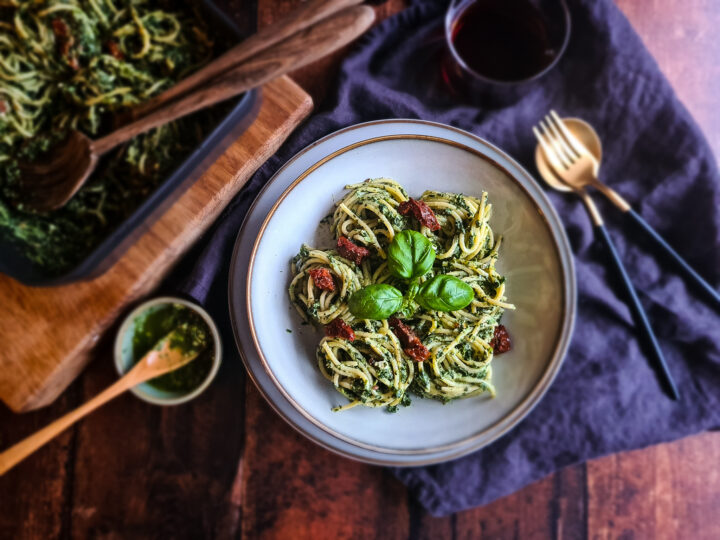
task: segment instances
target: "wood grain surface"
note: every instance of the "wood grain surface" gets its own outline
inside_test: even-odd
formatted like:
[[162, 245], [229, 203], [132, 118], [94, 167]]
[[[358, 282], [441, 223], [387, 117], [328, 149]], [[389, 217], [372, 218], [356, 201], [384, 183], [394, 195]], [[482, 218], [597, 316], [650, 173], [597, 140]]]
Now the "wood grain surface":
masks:
[[132, 302], [153, 289], [177, 260], [210, 225], [257, 168], [271, 156], [294, 128], [308, 115], [313, 105], [308, 95], [288, 78], [279, 79], [263, 88], [260, 109], [254, 123], [196, 180], [107, 273], [91, 281], [51, 288], [33, 288], [24, 286], [5, 276], [0, 276], [0, 297], [4, 300], [0, 316], [0, 343], [4, 344], [0, 360], [0, 398], [14, 411], [27, 411], [50, 403], [77, 375], [90, 359], [91, 350], [103, 333]]
[[[191, 405], [169, 409], [157, 409], [128, 396], [106, 406], [0, 480], [0, 538], [253, 538], [273, 539], [332, 538], [583, 539], [720, 539], [720, 434], [710, 432], [672, 443], [598, 459], [562, 471], [487, 506], [440, 519], [429, 517], [394, 478], [379, 468], [348, 461], [308, 442], [277, 417], [245, 378], [239, 363], [226, 362], [214, 387]], [[715, 0], [618, 0], [684, 101], [704, 129], [716, 152], [720, 156], [720, 107], [720, 40], [715, 39], [720, 23], [720, 3]], [[51, 408], [19, 416], [0, 410], [0, 447], [19, 439], [111, 383], [116, 378], [110, 362], [100, 356], [109, 349], [100, 346], [98, 360]], [[246, 31], [271, 23], [301, 0], [225, 0], [225, 6]], [[342, 52], [292, 75], [319, 102], [330, 90]], [[376, 10], [385, 17], [403, 8], [402, 0], [391, 0]]]

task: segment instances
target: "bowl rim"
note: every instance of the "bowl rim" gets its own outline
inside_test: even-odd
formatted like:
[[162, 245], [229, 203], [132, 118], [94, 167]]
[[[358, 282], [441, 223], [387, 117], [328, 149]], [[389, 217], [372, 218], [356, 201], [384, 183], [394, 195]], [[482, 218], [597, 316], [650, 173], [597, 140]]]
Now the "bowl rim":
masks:
[[[524, 168], [505, 152], [487, 141], [467, 131], [440, 123], [413, 119], [389, 119], [361, 123], [334, 132], [308, 145], [289, 160], [272, 176], [258, 197], [296, 160], [319, 144], [354, 129], [389, 123], [415, 123], [447, 129], [468, 137], [508, 161], [525, 181], [538, 187], [537, 193], [533, 193], [509, 170], [486, 153], [459, 142], [432, 135], [407, 133], [384, 135], [360, 140], [331, 152], [309, 166], [293, 180], [274, 203], [264, 220], [254, 241], [248, 264], [247, 279], [245, 286], [247, 321], [255, 349], [265, 372], [284, 398], [305, 418], [327, 434], [357, 447], [385, 454], [420, 455], [467, 447], [477, 440], [487, 436], [487, 432], [493, 432], [490, 439], [475, 449], [489, 444], [506, 433], [523, 420], [541, 399], [552, 383], [562, 364], [574, 330], [577, 292], [573, 257], [562, 223], [554, 208], [537, 183]], [[252, 283], [255, 258], [266, 229], [276, 210], [294, 188], [315, 170], [334, 158], [357, 147], [377, 142], [409, 139], [423, 140], [448, 144], [472, 153], [503, 171], [529, 199], [540, 215], [550, 234], [562, 274], [562, 316], [552, 355], [538, 382], [528, 395], [515, 406], [506, 416], [479, 432], [448, 444], [419, 449], [392, 449], [362, 442], [331, 429], [304, 409], [286, 390], [275, 376], [266, 359], [259, 342], [255, 328], [252, 312]], [[546, 213], [538, 199], [548, 208]], [[498, 429], [504, 422], [508, 424]], [[513, 417], [508, 423], [507, 417]]]
[[190, 392], [174, 397], [163, 398], [151, 395], [143, 389], [143, 383], [130, 388], [130, 392], [143, 401], [156, 405], [167, 406], [178, 405], [192, 400], [204, 392], [216, 377], [222, 360], [222, 344], [218, 328], [215, 322], [206, 310], [201, 306], [191, 301], [182, 298], [170, 296], [161, 296], [144, 301], [132, 310], [123, 320], [117, 332], [114, 344], [113, 355], [115, 368], [120, 377], [127, 373], [123, 366], [123, 339], [134, 319], [143, 312], [152, 307], [163, 304], [180, 304], [194, 311], [201, 316], [211, 330], [214, 342], [214, 354], [213, 363], [209, 372], [203, 382]]

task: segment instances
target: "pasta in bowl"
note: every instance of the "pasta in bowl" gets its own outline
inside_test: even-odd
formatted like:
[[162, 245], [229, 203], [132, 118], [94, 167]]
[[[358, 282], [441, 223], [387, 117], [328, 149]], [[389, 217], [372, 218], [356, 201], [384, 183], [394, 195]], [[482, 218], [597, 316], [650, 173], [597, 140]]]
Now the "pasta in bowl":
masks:
[[486, 192], [478, 198], [455, 193], [427, 191], [417, 200], [410, 198], [402, 185], [387, 177], [345, 186], [348, 192], [336, 205], [329, 225], [337, 247], [325, 250], [303, 246], [292, 262], [289, 297], [305, 321], [324, 326], [326, 334], [317, 347], [316, 356], [320, 371], [350, 403], [333, 407], [337, 412], [360, 405], [385, 408], [392, 413], [411, 403], [411, 394], [444, 402], [484, 394], [494, 395], [491, 362], [495, 353], [507, 352], [509, 339], [499, 340], [506, 331], [499, 322], [505, 309], [515, 309], [505, 298], [505, 278], [494, 269], [501, 243], [488, 224], [493, 211]]
[[[567, 344], [573, 316], [574, 288], [569, 251], [558, 221], [543, 194], [522, 169], [495, 148], [469, 134], [438, 124], [408, 121], [386, 121], [350, 128], [308, 147], [277, 172], [244, 225], [234, 268], [247, 268], [247, 279], [234, 272], [231, 305], [239, 346], [253, 379], [287, 420], [305, 433], [316, 429], [326, 447], [358, 448], [350, 454], [398, 455], [397, 462], [423, 461], [420, 457], [458, 455], [488, 442], [518, 423], [548, 387], [558, 369]], [[512, 350], [500, 356], [491, 346], [498, 324], [506, 326], [512, 338]], [[429, 209], [438, 223], [426, 223]], [[505, 344], [508, 338], [500, 334], [495, 342]]]

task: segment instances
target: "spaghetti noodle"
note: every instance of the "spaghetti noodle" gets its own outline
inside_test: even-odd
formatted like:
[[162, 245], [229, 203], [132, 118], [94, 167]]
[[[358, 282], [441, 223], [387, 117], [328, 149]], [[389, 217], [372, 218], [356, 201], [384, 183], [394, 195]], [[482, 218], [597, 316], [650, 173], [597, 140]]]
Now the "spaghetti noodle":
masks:
[[50, 274], [61, 272], [81, 259], [148, 196], [182, 156], [196, 146], [214, 118], [207, 118], [201, 126], [196, 119], [168, 124], [136, 138], [105, 160], [101, 168], [64, 208], [44, 215], [23, 209], [18, 187], [20, 174], [17, 162], [34, 160], [73, 128], [95, 138], [111, 131], [114, 116], [164, 90], [212, 57], [213, 45], [200, 18], [184, 4], [147, 0], [0, 0], [0, 227], [30, 259]]
[[395, 234], [403, 230], [406, 226], [406, 219], [396, 210], [399, 204], [408, 200], [407, 194], [403, 187], [393, 180], [385, 178], [380, 178], [345, 187], [351, 190], [338, 204], [333, 216], [332, 228], [336, 238], [343, 236], [360, 245], [370, 248], [374, 248], [381, 257], [385, 258], [384, 248], [391, 242]]
[[[353, 316], [349, 313], [347, 302], [350, 295], [361, 288], [366, 283], [367, 279], [355, 264], [341, 257], [334, 251], [324, 251], [302, 246], [299, 255], [295, 257], [291, 264], [291, 270], [293, 278], [289, 287], [289, 297], [304, 320], [311, 320], [316, 323], [325, 325], [338, 317], [342, 317], [347, 321], [353, 321]], [[315, 284], [311, 275], [311, 271], [322, 268], [328, 269], [336, 284], [334, 290], [322, 290]]]
[[393, 412], [400, 405], [410, 405], [410, 397], [407, 392], [414, 377], [414, 364], [403, 352], [397, 337], [393, 334], [386, 321], [363, 321], [358, 324], [353, 343], [340, 338], [325, 337], [320, 343], [316, 352], [319, 368], [324, 377], [331, 381], [337, 390], [350, 400], [349, 404], [333, 408], [337, 411], [345, 410], [361, 404], [370, 407], [386, 407]]
[[433, 232], [424, 227], [421, 232], [430, 238], [436, 247], [437, 259], [444, 259], [455, 258], [469, 260], [479, 257], [483, 257], [494, 245], [493, 233], [488, 223], [491, 216], [491, 205], [487, 203], [487, 193], [483, 193], [480, 199], [460, 194], [426, 191], [421, 198], [435, 213], [441, 226], [440, 230]]
[[[515, 307], [505, 299], [505, 279], [495, 268], [502, 239], [494, 235], [489, 223], [493, 211], [486, 192], [478, 198], [445, 192], [425, 191], [420, 200], [430, 208], [440, 227], [433, 230], [419, 221], [405, 218], [396, 208], [409, 199], [406, 192], [396, 181], [383, 178], [346, 186], [350, 192], [338, 203], [333, 215], [331, 228], [337, 239], [342, 236], [369, 248], [371, 256], [359, 265], [344, 260], [342, 269], [332, 268], [331, 252], [304, 249], [296, 259], [300, 264], [290, 286], [290, 297], [304, 317], [310, 309], [311, 320], [323, 324], [339, 317], [351, 324], [355, 333], [354, 340], [331, 336], [323, 338], [316, 352], [320, 372], [351, 402], [334, 410], [342, 410], [359, 405], [374, 407], [385, 406], [392, 411], [409, 402], [408, 392], [444, 402], [483, 394], [496, 395], [491, 381], [495, 334], [504, 311]], [[429, 239], [434, 247], [436, 255], [431, 271], [417, 280], [419, 286], [437, 275], [454, 276], [472, 289], [472, 300], [464, 307], [455, 311], [435, 311], [422, 308], [414, 302], [404, 305], [397, 315], [404, 319], [402, 324], [405, 340], [417, 338], [427, 360], [419, 361], [417, 352], [401, 345], [387, 321], [358, 320], [350, 313], [347, 303], [350, 294], [318, 294], [306, 274], [315, 265], [330, 267], [345, 291], [350, 290], [345, 281], [352, 279], [352, 286], [357, 289], [371, 284], [388, 283], [406, 293], [408, 286], [388, 271], [386, 248], [396, 234], [408, 228], [415, 228]]]

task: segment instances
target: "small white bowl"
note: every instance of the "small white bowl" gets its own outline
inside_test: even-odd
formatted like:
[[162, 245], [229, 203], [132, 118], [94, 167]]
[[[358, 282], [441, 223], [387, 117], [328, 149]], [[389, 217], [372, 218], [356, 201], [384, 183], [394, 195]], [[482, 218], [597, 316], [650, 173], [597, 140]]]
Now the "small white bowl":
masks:
[[132, 311], [124, 320], [120, 327], [115, 341], [114, 354], [114, 363], [118, 373], [121, 377], [133, 366], [132, 349], [131, 343], [135, 319], [149, 308], [160, 305], [180, 304], [198, 313], [204, 320], [210, 329], [213, 339], [214, 347], [213, 364], [205, 380], [196, 388], [188, 392], [174, 392], [158, 389], [147, 383], [143, 383], [131, 388], [131, 392], [140, 399], [153, 404], [165, 406], [176, 405], [190, 401], [200, 395], [210, 384], [215, 377], [221, 364], [222, 346], [219, 333], [216, 324], [207, 312], [198, 305], [183, 299], [175, 297], [159, 297], [144, 302]]

